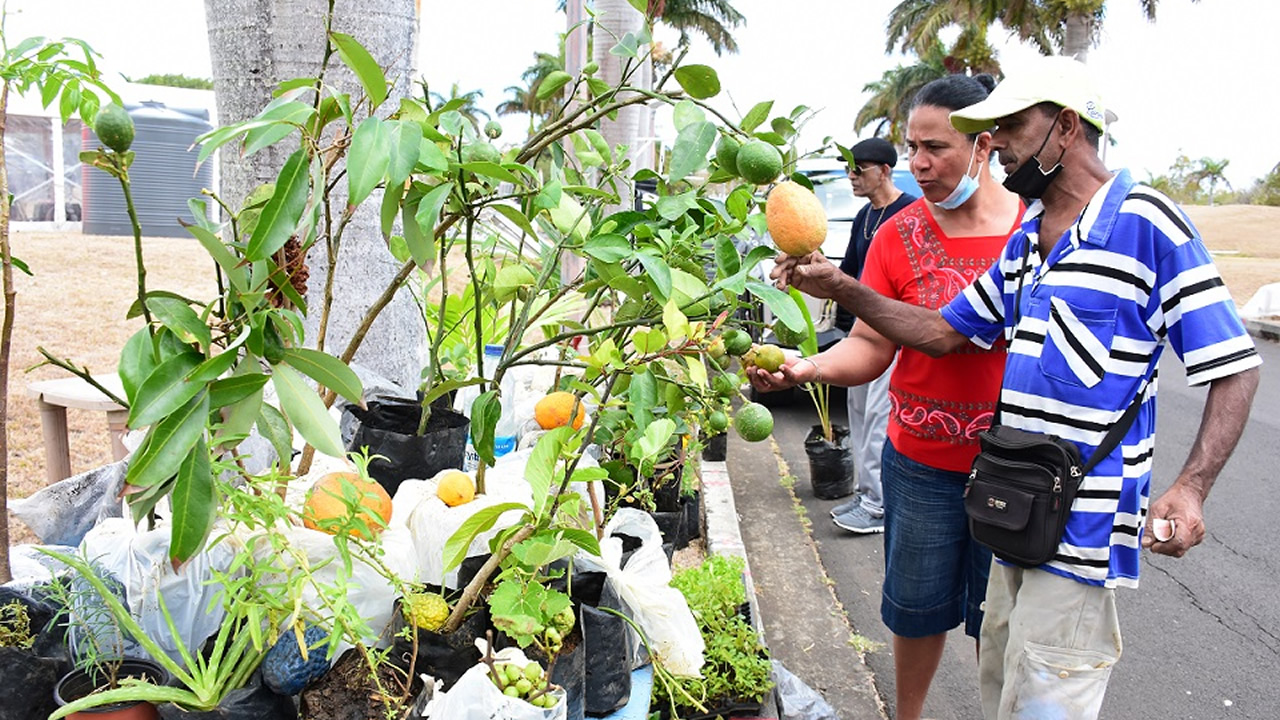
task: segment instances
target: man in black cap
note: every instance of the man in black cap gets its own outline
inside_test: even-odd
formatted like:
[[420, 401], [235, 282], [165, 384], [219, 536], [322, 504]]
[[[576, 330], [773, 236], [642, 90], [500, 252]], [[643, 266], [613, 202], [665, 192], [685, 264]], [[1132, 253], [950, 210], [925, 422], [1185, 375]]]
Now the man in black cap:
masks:
[[[888, 393], [891, 366], [880, 377], [866, 384], [848, 388], [847, 401], [851, 441], [855, 453], [857, 494], [851, 501], [835, 506], [831, 511], [833, 520], [839, 527], [856, 534], [882, 533], [884, 528], [884, 512], [880, 476], [880, 458], [885, 439], [890, 404]], [[859, 142], [850, 149], [855, 162], [847, 168], [854, 195], [870, 200], [856, 216], [852, 224], [850, 240], [840, 267], [843, 272], [855, 278], [860, 276], [872, 241], [878, 229], [890, 218], [918, 198], [898, 189], [893, 182], [892, 171], [897, 161], [897, 153], [892, 144], [882, 138], [874, 137]], [[837, 308], [836, 326], [847, 332], [853, 327], [855, 316], [843, 307]]]

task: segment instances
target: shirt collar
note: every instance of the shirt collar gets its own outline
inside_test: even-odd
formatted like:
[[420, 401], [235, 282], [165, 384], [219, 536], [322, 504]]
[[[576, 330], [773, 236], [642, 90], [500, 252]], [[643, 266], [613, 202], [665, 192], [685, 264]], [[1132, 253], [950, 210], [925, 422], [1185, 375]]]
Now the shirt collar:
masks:
[[[1101, 247], [1106, 245], [1119, 214], [1120, 207], [1135, 184], [1128, 170], [1122, 168], [1097, 190], [1069, 232], [1068, 238], [1073, 248], [1078, 250], [1081, 237], [1086, 242]], [[1031, 237], [1038, 237], [1040, 219], [1044, 212], [1043, 200], [1037, 198], [1027, 209], [1022, 218], [1021, 225], [1024, 232]]]

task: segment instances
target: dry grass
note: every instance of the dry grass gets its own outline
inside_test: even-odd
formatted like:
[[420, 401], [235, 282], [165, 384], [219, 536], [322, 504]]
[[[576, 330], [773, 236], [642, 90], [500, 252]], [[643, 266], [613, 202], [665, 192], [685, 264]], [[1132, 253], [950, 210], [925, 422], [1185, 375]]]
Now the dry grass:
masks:
[[[114, 372], [120, 347], [142, 324], [125, 318], [137, 292], [131, 238], [24, 232], [13, 234], [14, 253], [29, 264], [35, 277], [19, 276], [9, 395], [9, 498], [25, 497], [46, 484], [43, 445], [39, 416], [34, 401], [24, 393], [28, 381], [66, 377], [65, 371], [47, 365], [26, 373], [22, 371], [43, 361], [35, 347], [39, 346], [102, 374]], [[1273, 241], [1271, 229], [1280, 225], [1280, 208], [1244, 206], [1186, 208], [1206, 240], [1238, 305], [1245, 303], [1262, 284], [1280, 281], [1280, 243]], [[147, 288], [171, 290], [195, 298], [209, 299], [214, 293], [212, 263], [193, 239], [154, 238], [144, 241], [144, 252], [150, 271]], [[105, 414], [69, 409], [68, 416], [73, 471], [79, 472], [111, 461]], [[12, 524], [14, 543], [35, 541], [21, 522]]]

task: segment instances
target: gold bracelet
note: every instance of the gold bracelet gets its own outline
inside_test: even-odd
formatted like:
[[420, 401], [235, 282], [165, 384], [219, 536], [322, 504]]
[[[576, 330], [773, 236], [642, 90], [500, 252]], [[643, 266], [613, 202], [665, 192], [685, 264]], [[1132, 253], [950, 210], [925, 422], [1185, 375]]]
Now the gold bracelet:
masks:
[[821, 384], [822, 380], [822, 372], [821, 368], [817, 362], [811, 357], [804, 357], [801, 361], [808, 361], [814, 367], [816, 372], [816, 376], [815, 381]]

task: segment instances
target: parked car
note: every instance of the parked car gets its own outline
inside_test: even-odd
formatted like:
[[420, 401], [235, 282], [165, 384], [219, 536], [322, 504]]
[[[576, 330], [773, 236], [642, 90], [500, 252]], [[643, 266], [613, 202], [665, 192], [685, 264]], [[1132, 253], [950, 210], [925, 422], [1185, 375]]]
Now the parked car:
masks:
[[[809, 179], [826, 212], [828, 228], [827, 236], [821, 248], [822, 253], [837, 266], [842, 262], [849, 243], [852, 223], [858, 212], [868, 201], [864, 198], [854, 196], [842, 159], [833, 156], [801, 161], [798, 171]], [[826, 349], [844, 337], [846, 333], [835, 326], [836, 307], [834, 302], [805, 296], [806, 304], [814, 323], [819, 349]], [[904, 160], [902, 166], [893, 170], [893, 182], [899, 189], [918, 196], [922, 194], [920, 188], [907, 168]], [[766, 329], [760, 341], [787, 347]], [[763, 308], [760, 317], [766, 327], [771, 326], [774, 318], [768, 308]], [[772, 260], [761, 263], [766, 276], [773, 266]], [[760, 240], [767, 245], [770, 241], [767, 236]]]

